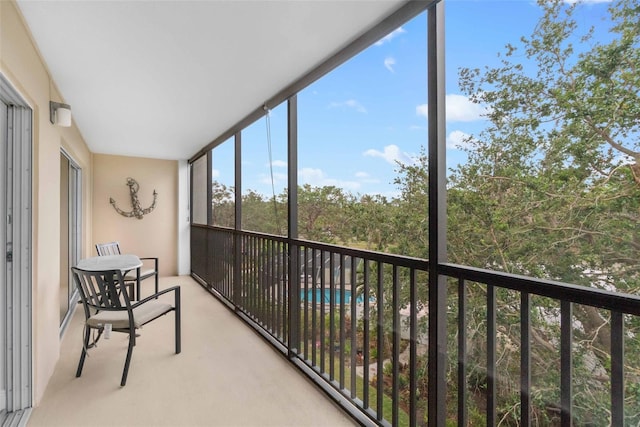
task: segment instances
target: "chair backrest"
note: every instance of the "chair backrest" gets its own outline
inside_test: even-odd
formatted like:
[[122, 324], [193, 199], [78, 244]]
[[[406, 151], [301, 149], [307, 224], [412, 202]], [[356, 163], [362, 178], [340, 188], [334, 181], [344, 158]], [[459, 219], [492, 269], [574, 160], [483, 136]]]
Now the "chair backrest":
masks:
[[122, 286], [124, 282], [121, 270], [89, 271], [71, 267], [73, 276], [85, 309], [85, 314], [88, 314], [90, 309], [94, 309], [99, 311], [110, 310], [125, 310], [130, 308], [130, 302], [127, 291]]
[[114, 242], [102, 243], [95, 244], [97, 252], [99, 256], [112, 255], [119, 255], [121, 254], [118, 241], [112, 241]]

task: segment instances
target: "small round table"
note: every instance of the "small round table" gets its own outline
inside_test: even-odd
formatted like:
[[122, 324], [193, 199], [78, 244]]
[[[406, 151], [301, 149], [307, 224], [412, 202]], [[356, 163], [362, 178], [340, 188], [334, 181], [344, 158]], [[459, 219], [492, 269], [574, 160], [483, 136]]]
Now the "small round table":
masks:
[[[76, 267], [83, 270], [90, 271], [121, 270], [123, 277], [131, 270], [138, 269], [144, 265], [138, 256], [131, 254], [122, 254], [120, 255], [112, 255], [96, 256], [83, 259], [79, 261]], [[137, 292], [139, 295], [140, 289], [139, 273], [137, 274], [136, 287]], [[130, 297], [135, 301], [135, 294]]]
[[143, 264], [138, 256], [130, 254], [124, 254], [120, 255], [114, 255], [96, 256], [80, 260], [77, 265], [77, 268], [84, 270], [92, 271], [115, 270], [121, 270], [124, 274], [131, 270], [141, 267]]

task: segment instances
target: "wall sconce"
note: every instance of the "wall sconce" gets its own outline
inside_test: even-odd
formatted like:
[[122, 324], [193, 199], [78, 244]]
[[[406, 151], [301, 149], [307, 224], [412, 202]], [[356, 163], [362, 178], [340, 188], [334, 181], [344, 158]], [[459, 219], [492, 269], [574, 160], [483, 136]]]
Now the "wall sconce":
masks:
[[50, 101], [50, 123], [63, 127], [71, 127], [71, 109], [69, 105], [62, 103]]

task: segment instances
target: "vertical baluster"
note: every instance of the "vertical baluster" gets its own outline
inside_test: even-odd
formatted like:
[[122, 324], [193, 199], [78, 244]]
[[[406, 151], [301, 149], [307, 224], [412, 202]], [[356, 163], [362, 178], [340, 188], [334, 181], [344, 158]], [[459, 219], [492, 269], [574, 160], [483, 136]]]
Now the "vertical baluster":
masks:
[[311, 320], [312, 328], [312, 337], [313, 341], [312, 350], [312, 366], [318, 366], [317, 357], [317, 342], [321, 342], [321, 338], [318, 338], [317, 321], [317, 314], [318, 308], [316, 296], [316, 290], [319, 285], [316, 280], [317, 280], [315, 272], [316, 272], [317, 264], [316, 260], [317, 254], [317, 250], [314, 248], [312, 248], [311, 253], [312, 258], [311, 275], [311, 292], [312, 322]]
[[[268, 305], [272, 329], [275, 328], [275, 335], [285, 338], [289, 335], [280, 331], [280, 325], [287, 325], [286, 317], [279, 317], [278, 308], [286, 309], [285, 298], [281, 298], [279, 302], [273, 301], [279, 299], [275, 297], [274, 290], [280, 287], [285, 287], [285, 283], [283, 281], [283, 271], [287, 271], [282, 267], [281, 258], [287, 249], [282, 247], [282, 243], [274, 240], [272, 245], [271, 256], [271, 268], [268, 292], [269, 292], [269, 303]], [[286, 296], [286, 289], [284, 293]]]
[[611, 426], [620, 426], [624, 425], [624, 334], [624, 318], [622, 313], [614, 311], [611, 314]]
[[466, 426], [468, 422], [467, 393], [467, 374], [466, 370], [467, 362], [467, 325], [466, 312], [467, 290], [464, 279], [460, 278], [458, 281], [458, 375], [458, 425], [462, 426]]
[[521, 323], [521, 340], [520, 344], [521, 352], [521, 358], [520, 369], [521, 373], [520, 384], [521, 394], [520, 398], [521, 402], [521, 427], [529, 427], [531, 424], [531, 360], [530, 331], [531, 325], [530, 312], [531, 306], [529, 293], [521, 292], [521, 305], [520, 309]]
[[303, 283], [303, 295], [301, 299], [304, 305], [303, 320], [304, 328], [303, 332], [304, 348], [304, 359], [309, 361], [309, 326], [308, 322], [309, 320], [308, 285], [308, 248], [305, 246], [304, 248], [300, 248], [299, 256], [301, 259], [301, 272], [304, 276]]
[[325, 333], [326, 335], [325, 326], [326, 311], [325, 307], [324, 294], [325, 286], [326, 252], [322, 249], [320, 252], [320, 264], [319, 268], [320, 274], [320, 288], [319, 292], [320, 306], [320, 338], [321, 342], [320, 353], [320, 372], [325, 374], [326, 370]]
[[572, 427], [572, 346], [572, 341], [573, 337], [572, 328], [572, 307], [571, 302], [564, 300], [561, 303], [561, 395], [561, 425], [564, 427]]
[[356, 365], [357, 367], [356, 354], [358, 349], [357, 334], [357, 324], [356, 305], [357, 301], [356, 282], [356, 257], [351, 257], [350, 281], [351, 289], [351, 317], [350, 315], [351, 323], [351, 333], [350, 337], [351, 347], [351, 358], [350, 362], [351, 368], [350, 389], [351, 391], [350, 395], [352, 399], [356, 399]]
[[364, 331], [363, 346], [363, 377], [364, 375], [363, 384], [363, 408], [368, 409], [370, 405], [369, 400], [369, 380], [370, 382], [369, 374], [370, 352], [370, 303], [369, 299], [370, 291], [369, 280], [370, 272], [368, 259], [364, 259], [364, 288], [363, 292], [364, 300], [363, 327]]
[[487, 426], [496, 426], [496, 307], [495, 288], [491, 285], [487, 285], [487, 410]]
[[268, 320], [273, 313], [275, 321], [268, 330], [276, 337], [283, 341], [281, 332], [282, 322], [287, 321], [280, 316], [280, 308], [283, 302], [279, 292], [281, 285], [277, 278], [277, 251], [279, 250], [278, 243], [274, 240], [267, 240], [267, 257], [264, 259], [267, 265], [265, 277], [265, 291], [271, 289], [269, 300], [269, 306], [273, 307], [272, 311], [270, 307], [267, 307], [266, 300], [267, 296], [265, 292], [265, 311], [270, 312], [264, 317]]
[[345, 287], [345, 273], [344, 269], [345, 265], [345, 255], [340, 253], [339, 262], [340, 275], [339, 280], [340, 291], [339, 312], [340, 319], [339, 320], [339, 338], [340, 342], [339, 347], [339, 360], [340, 364], [339, 379], [340, 389], [344, 389], [345, 385], [345, 333], [346, 329], [345, 308], [345, 300], [346, 296]]
[[410, 290], [410, 349], [409, 370], [410, 384], [410, 409], [409, 413], [410, 417], [410, 426], [415, 427], [417, 423], [417, 349], [418, 342], [417, 339], [418, 320], [417, 322], [418, 303], [417, 305], [418, 300], [416, 278], [416, 270], [412, 267], [410, 270]]
[[253, 317], [254, 289], [255, 285], [257, 264], [255, 257], [255, 238], [252, 236], [248, 236], [249, 246], [247, 253], [248, 268], [249, 274], [249, 280], [247, 285], [248, 301], [247, 308], [248, 314], [252, 319]]
[[266, 277], [269, 273], [269, 252], [270, 242], [261, 237], [260, 236], [259, 241], [260, 272], [257, 291], [257, 312], [259, 324], [266, 328], [264, 312], [264, 303], [266, 283]]
[[258, 295], [260, 275], [260, 271], [262, 267], [261, 262], [259, 248], [259, 239], [256, 237], [254, 237], [253, 242], [253, 255], [252, 257], [256, 267], [254, 273], [254, 280], [252, 283], [252, 316], [255, 320], [259, 322], [259, 317], [257, 316], [258, 300]]
[[258, 298], [259, 310], [258, 310], [260, 322], [259, 323], [268, 331], [273, 333], [273, 329], [269, 328], [267, 315], [266, 314], [267, 309], [266, 299], [267, 297], [266, 292], [271, 282], [271, 271], [273, 255], [273, 241], [260, 237], [260, 243], [261, 273], [260, 277]]
[[400, 321], [400, 285], [398, 275], [398, 266], [394, 264], [392, 268], [392, 311], [393, 315], [392, 322], [393, 331], [392, 332], [392, 376], [393, 374], [392, 383], [392, 425], [397, 426], [399, 418], [399, 373], [400, 359], [399, 361], [401, 328]]
[[[279, 251], [280, 261], [276, 266], [277, 271], [276, 275], [278, 284], [282, 289], [282, 296], [281, 300], [282, 316], [280, 317], [282, 326], [281, 334], [282, 340], [286, 342], [289, 335], [290, 324], [287, 320], [289, 316], [289, 290], [290, 284], [289, 280], [285, 280], [285, 272], [289, 271], [288, 257], [286, 255], [288, 252], [288, 247], [283, 241], [278, 244], [281, 250]], [[294, 310], [290, 312], [295, 321], [299, 324], [299, 310]], [[293, 343], [287, 342], [288, 346], [298, 348], [300, 343]]]
[[378, 261], [377, 264], [378, 272], [377, 293], [378, 297], [377, 304], [377, 386], [377, 407], [376, 411], [378, 420], [382, 420], [384, 416], [383, 407], [383, 396], [384, 392], [383, 371], [384, 347], [383, 342], [384, 338], [383, 311], [384, 288], [383, 277], [383, 263]]
[[329, 371], [331, 380], [335, 380], [335, 350], [334, 346], [335, 340], [335, 327], [336, 329], [335, 321], [335, 285], [334, 264], [335, 254], [331, 252], [329, 256], [329, 260], [330, 264], [329, 269], [330, 274], [329, 279], [330, 288], [329, 305], [329, 333], [330, 357], [329, 355], [330, 362]]
[[286, 257], [285, 254], [286, 254], [284, 246], [281, 242], [277, 242], [274, 257], [273, 255], [276, 270], [275, 277], [275, 283], [271, 282], [271, 286], [269, 288], [269, 306], [271, 327], [275, 331], [275, 335], [278, 336], [287, 337], [281, 330], [282, 328], [280, 324], [280, 307], [282, 304], [278, 295], [278, 286], [282, 286], [286, 270], [283, 265], [283, 261]]

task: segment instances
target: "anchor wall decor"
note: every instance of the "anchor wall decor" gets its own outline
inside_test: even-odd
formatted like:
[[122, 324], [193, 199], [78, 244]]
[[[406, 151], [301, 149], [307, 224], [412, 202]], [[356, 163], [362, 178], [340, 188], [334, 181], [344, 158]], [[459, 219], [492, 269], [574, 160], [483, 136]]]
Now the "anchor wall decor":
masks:
[[143, 219], [143, 216], [153, 211], [156, 205], [157, 197], [157, 193], [154, 188], [153, 195], [153, 200], [152, 204], [148, 208], [142, 209], [139, 201], [138, 196], [139, 185], [135, 179], [129, 177], [126, 184], [129, 188], [131, 197], [132, 211], [126, 212], [117, 207], [114, 199], [110, 197], [110, 203], [119, 214], [126, 217], [134, 217], [138, 219]]

